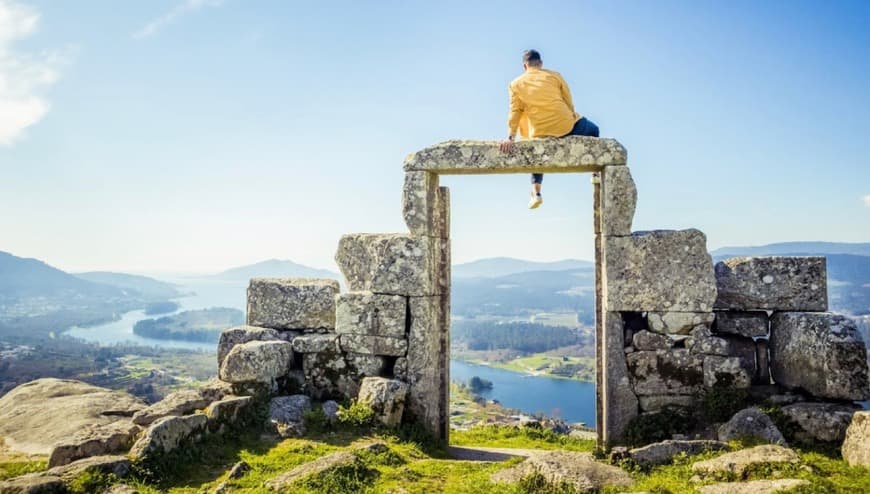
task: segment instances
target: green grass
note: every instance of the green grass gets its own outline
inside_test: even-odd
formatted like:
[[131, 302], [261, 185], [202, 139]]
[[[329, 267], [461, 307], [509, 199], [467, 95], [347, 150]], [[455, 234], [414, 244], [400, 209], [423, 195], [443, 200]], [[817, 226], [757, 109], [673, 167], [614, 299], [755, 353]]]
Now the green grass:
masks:
[[9, 461], [7, 462], [0, 462], [0, 480], [3, 480], [30, 473], [38, 472], [47, 469], [47, 461]]
[[473, 428], [467, 431], [450, 431], [450, 445], [508, 448], [552, 450], [558, 449], [571, 451], [592, 452], [595, 448], [595, 440], [576, 439], [565, 435], [560, 435], [546, 429], [531, 427], [497, 426], [482, 426]]

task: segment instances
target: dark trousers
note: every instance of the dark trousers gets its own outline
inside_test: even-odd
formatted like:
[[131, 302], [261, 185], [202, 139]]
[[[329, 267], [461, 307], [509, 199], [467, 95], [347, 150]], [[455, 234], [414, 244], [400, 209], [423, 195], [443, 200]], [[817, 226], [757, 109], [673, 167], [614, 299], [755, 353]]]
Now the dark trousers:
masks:
[[[599, 137], [599, 129], [596, 124], [584, 117], [577, 121], [571, 131], [563, 137], [572, 135], [585, 136]], [[532, 174], [532, 184], [541, 184], [543, 179], [543, 174]]]

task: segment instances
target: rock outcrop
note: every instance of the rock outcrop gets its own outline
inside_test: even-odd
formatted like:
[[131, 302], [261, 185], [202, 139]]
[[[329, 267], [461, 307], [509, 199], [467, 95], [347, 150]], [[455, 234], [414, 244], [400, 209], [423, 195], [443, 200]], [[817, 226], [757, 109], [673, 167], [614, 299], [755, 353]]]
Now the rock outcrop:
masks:
[[408, 392], [408, 384], [400, 380], [371, 377], [363, 379], [359, 394], [359, 402], [367, 405], [372, 408], [378, 421], [389, 427], [394, 427], [400, 424]]
[[753, 469], [763, 465], [773, 466], [787, 464], [797, 464], [801, 461], [797, 453], [790, 449], [777, 445], [763, 445], [727, 453], [711, 459], [693, 463], [692, 470], [700, 474], [714, 477], [727, 476], [735, 476], [740, 478]]
[[501, 470], [491, 475], [490, 480], [496, 483], [516, 483], [522, 478], [530, 474], [539, 473], [549, 482], [557, 485], [564, 482], [570, 485], [579, 493], [588, 493], [597, 492], [606, 486], [625, 487], [632, 485], [634, 481], [629, 474], [619, 468], [597, 462], [591, 454], [563, 451], [552, 451], [535, 453], [522, 462], [515, 466]]
[[851, 423], [847, 429], [844, 441], [841, 450], [843, 458], [849, 465], [856, 466], [861, 466], [870, 468], [870, 411], [859, 411], [853, 415]]
[[731, 419], [720, 427], [718, 431], [718, 436], [720, 441], [728, 441], [749, 438], [754, 438], [768, 443], [784, 445], [788, 443], [782, 434], [767, 414], [755, 407], [751, 407], [743, 410], [734, 415]]

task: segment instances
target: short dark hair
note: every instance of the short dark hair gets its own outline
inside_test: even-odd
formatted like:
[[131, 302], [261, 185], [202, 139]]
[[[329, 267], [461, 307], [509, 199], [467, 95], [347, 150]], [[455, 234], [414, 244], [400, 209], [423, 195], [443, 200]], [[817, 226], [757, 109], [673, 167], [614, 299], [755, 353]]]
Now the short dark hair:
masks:
[[541, 65], [542, 61], [540, 53], [536, 50], [532, 49], [528, 49], [523, 54], [523, 62], [529, 65]]

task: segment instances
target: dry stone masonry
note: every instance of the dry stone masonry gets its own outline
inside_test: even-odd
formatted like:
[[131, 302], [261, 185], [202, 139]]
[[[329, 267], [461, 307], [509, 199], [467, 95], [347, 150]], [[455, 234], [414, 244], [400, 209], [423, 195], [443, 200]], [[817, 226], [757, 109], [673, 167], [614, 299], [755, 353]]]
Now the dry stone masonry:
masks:
[[[439, 185], [439, 175], [543, 172], [548, 173], [593, 172], [596, 278], [597, 430], [602, 444], [619, 443], [633, 418], [673, 406], [695, 408], [701, 396], [715, 388], [747, 388], [775, 400], [789, 390], [797, 403], [784, 412], [803, 428], [842, 441], [856, 401], [870, 398], [865, 344], [848, 318], [828, 313], [825, 258], [821, 257], [752, 257], [728, 259], [714, 265], [700, 230], [631, 231], [638, 196], [623, 146], [613, 139], [570, 137], [517, 143], [514, 153], [504, 154], [492, 142], [448, 141], [408, 155], [400, 204], [409, 233], [351, 234], [341, 237], [335, 258], [348, 284], [344, 294], [334, 280], [292, 279], [252, 279], [248, 291], [248, 325], [229, 329], [222, 336], [218, 351], [221, 379], [232, 384], [235, 393], [272, 397], [303, 394], [316, 400], [359, 399], [373, 405], [383, 423], [418, 422], [443, 440], [448, 433], [450, 290], [450, 191]], [[740, 416], [724, 429], [733, 430]]]

